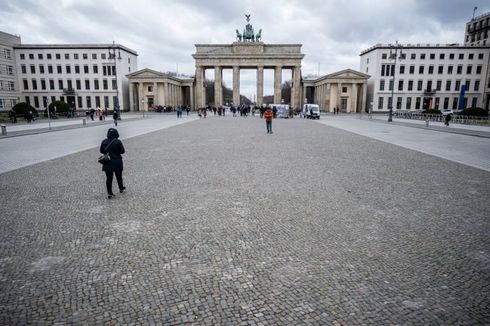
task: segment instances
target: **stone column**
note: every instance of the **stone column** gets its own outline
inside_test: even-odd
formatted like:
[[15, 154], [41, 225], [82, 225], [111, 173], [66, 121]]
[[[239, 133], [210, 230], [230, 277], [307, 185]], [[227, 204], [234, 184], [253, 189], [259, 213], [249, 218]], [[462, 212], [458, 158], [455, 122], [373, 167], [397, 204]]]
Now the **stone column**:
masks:
[[301, 71], [299, 66], [295, 66], [292, 73], [293, 81], [293, 86], [291, 92], [291, 104], [293, 108], [300, 108], [301, 105], [300, 90]]
[[362, 93], [361, 104], [361, 108], [362, 112], [366, 112], [364, 111], [368, 108], [366, 106], [367, 96], [367, 85], [368, 84], [364, 83], [362, 85]]
[[262, 66], [258, 66], [257, 69], [257, 99], [256, 101], [258, 106], [262, 106], [263, 102], [263, 89], [264, 85], [263, 83], [264, 71], [264, 67]]
[[134, 89], [134, 84], [135, 83], [131, 82], [129, 84], [129, 109], [130, 111], [134, 111], [134, 93], [133, 95]]
[[143, 83], [141, 82], [140, 81], [138, 89], [139, 93], [138, 100], [139, 100], [138, 107], [138, 111], [142, 111], [144, 110], [144, 106], [142, 102], [141, 102], [144, 98], [143, 87]]
[[353, 112], [358, 112], [357, 109], [357, 105], [358, 91], [358, 87], [357, 83], [353, 83], [352, 88], [352, 95], [353, 93], [352, 99], [353, 97], [352, 102]]
[[282, 74], [282, 68], [281, 66], [277, 66], [275, 67], [274, 80], [274, 103], [276, 104], [280, 104], [281, 102], [281, 94]]
[[305, 101], [305, 100], [307, 96], [307, 89], [305, 85], [304, 84], [303, 89], [302, 99], [301, 99], [303, 104], [308, 104]]
[[155, 107], [158, 103], [158, 93], [157, 82], [153, 82], [153, 98], [154, 100], [153, 101]]
[[195, 86], [196, 106], [198, 108], [203, 108], [204, 106], [204, 98], [203, 75], [204, 71], [202, 67], [200, 66], [196, 66], [195, 81]]
[[194, 95], [193, 88], [191, 85], [189, 88], [190, 100], [190, 104], [191, 110], [195, 110], [194, 99]]
[[234, 66], [233, 69], [233, 104], [236, 106], [240, 106], [240, 67], [238, 66]]
[[166, 105], [166, 98], [167, 100], [166, 93], [166, 84], [164, 81], [162, 84], [162, 90], [161, 95], [162, 93], [161, 100], [161, 106]]
[[337, 84], [337, 104], [340, 108], [341, 101], [342, 87], [342, 85], [339, 81]]
[[333, 112], [334, 109], [337, 105], [337, 99], [336, 95], [334, 91], [334, 85], [332, 84], [330, 84], [330, 112]]
[[214, 67], [215, 72], [214, 93], [215, 97], [214, 101], [216, 106], [218, 107], [223, 105], [222, 83], [222, 67], [218, 66]]

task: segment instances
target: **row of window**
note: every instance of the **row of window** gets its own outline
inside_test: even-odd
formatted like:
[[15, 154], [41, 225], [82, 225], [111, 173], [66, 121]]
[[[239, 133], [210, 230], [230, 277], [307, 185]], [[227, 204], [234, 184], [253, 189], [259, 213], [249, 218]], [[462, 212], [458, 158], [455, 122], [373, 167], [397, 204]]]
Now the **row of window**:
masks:
[[4, 48], [0, 50], [0, 59], [8, 59], [8, 60], [12, 59], [12, 50], [7, 48]]
[[[112, 65], [102, 65], [102, 75], [107, 76], [116, 75], [116, 66]], [[72, 65], [66, 65], [64, 70], [66, 74], [72, 74]], [[56, 72], [59, 74], [63, 74], [63, 65], [56, 65]], [[47, 65], [47, 74], [53, 74], [54, 72], [53, 65]], [[80, 74], [81, 69], [80, 65], [74, 65], [74, 74]], [[95, 63], [92, 67], [92, 71], [94, 74], [98, 74], [99, 68]], [[30, 74], [36, 74], [36, 67], [33, 63], [30, 67]], [[26, 65], [22, 64], [21, 67], [21, 74], [27, 74], [27, 69]], [[45, 66], [41, 64], [39, 66], [39, 73], [44, 75], [45, 71]], [[89, 65], [83, 65], [83, 73], [89, 74]]]
[[[44, 78], [39, 80], [39, 87], [38, 84], [38, 79], [32, 79], [29, 88], [29, 80], [23, 78], [23, 90], [39, 90], [37, 89], [46, 90], [49, 84], [49, 90], [55, 90], [55, 80], [51, 79], [50, 78], [47, 82]], [[58, 90], [64, 90], [65, 88], [69, 90], [82, 90], [82, 81], [78, 79], [75, 82], [75, 87], [73, 87], [73, 81], [69, 79], [65, 81], [59, 78], [58, 83]], [[94, 79], [92, 84], [90, 79], [84, 79], [84, 90], [90, 90], [93, 83], [93, 90], [100, 90], [100, 83], [99, 79]], [[102, 79], [102, 90], [108, 90], [109, 81], [106, 79]], [[112, 90], [117, 90], [117, 83], [116, 79], [112, 79]]]
[[0, 80], [0, 90], [3, 91], [13, 91], [15, 90], [15, 86], [14, 81]]
[[14, 75], [13, 70], [13, 66], [9, 65], [0, 64], [0, 75], [10, 75], [10, 76]]
[[[114, 55], [111, 53], [105, 54], [107, 53], [101, 53], [99, 57], [103, 60], [108, 59], [106, 58], [114, 60]], [[88, 60], [90, 54], [84, 53], [81, 55], [82, 59], [84, 60]], [[42, 60], [44, 59], [44, 54], [42, 53], [38, 53], [37, 55], [37, 59]], [[54, 56], [50, 53], [46, 53], [46, 58], [47, 60], [51, 60]], [[60, 53], [56, 53], [55, 55], [55, 59], [57, 60], [61, 60], [62, 55]], [[80, 56], [77, 52], [73, 54], [73, 59], [77, 60], [81, 57]], [[64, 53], [64, 59], [66, 60], [70, 60], [70, 53]], [[91, 58], [96, 61], [98, 57], [97, 53], [92, 53]], [[26, 59], [26, 55], [24, 53], [20, 53], [20, 57], [21, 61]], [[29, 53], [28, 58], [32, 60], [35, 59], [35, 55], [33, 53]], [[130, 63], [129, 59], [128, 58], [128, 63]]]
[[[428, 80], [424, 89], [423, 80], [418, 80], [417, 83], [416, 91], [442, 91], [443, 81], [441, 80], [437, 80], [434, 86], [432, 80]], [[452, 90], [452, 80], [446, 80], [444, 86], [445, 91], [454, 91], [459, 92], [461, 85], [461, 80], [455, 80], [454, 84], [454, 88]], [[406, 91], [414, 91], [414, 80], [408, 80], [407, 85]], [[398, 91], [404, 91], [405, 81], [403, 80], [398, 80]], [[473, 84], [473, 91], [479, 91], [480, 85], [480, 80], [475, 80]], [[379, 85], [379, 91], [385, 91], [385, 80], [381, 78]], [[471, 80], [466, 80], [464, 84], [466, 90], [470, 90], [471, 84]], [[389, 80], [389, 84], [388, 89], [390, 92], [393, 88], [393, 80]]]
[[[92, 108], [92, 103], [95, 103], [95, 108], [102, 107], [111, 108], [109, 107], [114, 107], [114, 103], [117, 103], [117, 96], [112, 96], [112, 103], [109, 96], [93, 96], [94, 102], [91, 96], [86, 96], [85, 99], [81, 96], [77, 96], [75, 101], [75, 96], [71, 97], [70, 96], [66, 97], [66, 101], [64, 96], [60, 96], [59, 101], [70, 103], [72, 108], [76, 109], [80, 109], [84, 108], [88, 109]], [[28, 104], [32, 105], [36, 108], [46, 108], [48, 105], [48, 97], [46, 96], [38, 97], [40, 96], [32, 96], [32, 103], [30, 96], [26, 96], [24, 101]], [[50, 99], [51, 103], [57, 101], [56, 96], [51, 96]], [[84, 107], [84, 101], [86, 105]]]
[[17, 100], [15, 99], [4, 99], [0, 98], [0, 110], [8, 110], [15, 106], [17, 104]]
[[[407, 97], [405, 102], [405, 106], [402, 105], [403, 97], [396, 97], [396, 109], [399, 110], [403, 109], [408, 110], [416, 109], [415, 110], [431, 108], [441, 110], [441, 98], [439, 97], [432, 98], [430, 97], [420, 98], [422, 97], [416, 97], [414, 102], [412, 102], [413, 97]], [[391, 97], [382, 97], [378, 97], [378, 110], [388, 110], [391, 106]], [[451, 97], [443, 97], [442, 109], [449, 109], [449, 105], [451, 100]], [[450, 107], [454, 110], [457, 110], [457, 108], [459, 97], [452, 97], [452, 106]], [[471, 107], [477, 107], [478, 97], [472, 97]], [[468, 103], [468, 99], [466, 96], [464, 99], [464, 107], [466, 108]]]
[[[394, 53], [382, 53], [382, 59], [394, 59]], [[419, 53], [419, 59], [421, 60], [425, 60], [426, 58], [426, 53]], [[430, 53], [429, 55], [429, 59], [431, 60], [435, 60], [436, 58], [436, 53]], [[446, 53], [439, 53], [439, 59], [443, 61], [446, 57]], [[417, 58], [417, 54], [415, 53], [411, 53], [410, 55], [410, 59], [412, 60], [416, 60]], [[454, 60], [456, 56], [455, 53], [449, 53], [449, 56], [448, 56], [450, 60]], [[474, 57], [474, 53], [468, 53], [468, 59], [473, 61]], [[464, 60], [464, 53], [459, 53], [458, 55], [458, 59], [460, 60]], [[484, 53], [478, 53], [478, 59], [482, 60], [483, 58], [484, 60]], [[400, 55], [400, 59], [406, 59], [406, 53], [401, 53]]]
[[[395, 64], [381, 64], [381, 76], [393, 76], [395, 69]], [[454, 73], [454, 66], [449, 64], [446, 68], [446, 74], [450, 75]], [[408, 66], [408, 74], [415, 74], [416, 68], [415, 64]], [[398, 74], [404, 75], [406, 71], [406, 66], [400, 64]], [[433, 65], [429, 65], [427, 71], [428, 74], [434, 74], [436, 67]], [[425, 65], [418, 65], [418, 74], [425, 74]], [[444, 74], [444, 65], [437, 65], [437, 74]], [[456, 65], [456, 74], [463, 74], [463, 65]], [[466, 65], [466, 74], [473, 74], [473, 65]], [[475, 71], [478, 75], [482, 73], [482, 65], [477, 65]]]

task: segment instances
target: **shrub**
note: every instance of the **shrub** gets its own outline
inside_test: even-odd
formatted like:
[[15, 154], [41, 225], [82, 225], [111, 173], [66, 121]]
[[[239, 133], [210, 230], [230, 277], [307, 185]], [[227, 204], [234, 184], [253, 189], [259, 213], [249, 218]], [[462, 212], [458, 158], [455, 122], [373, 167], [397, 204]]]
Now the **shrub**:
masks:
[[68, 104], [64, 102], [60, 101], [56, 101], [49, 104], [49, 109], [50, 113], [54, 113], [55, 111], [54, 107], [55, 108], [56, 106], [56, 113], [64, 113], [68, 112], [70, 108]]
[[23, 116], [28, 112], [31, 110], [34, 116], [38, 116], [38, 113], [36, 109], [29, 104], [24, 102], [19, 102], [21, 103], [17, 103], [12, 109], [15, 111], [16, 115]]
[[476, 108], [467, 108], [460, 112], [459, 115], [468, 116], [475, 116], [484, 117], [488, 117], [488, 111], [485, 110], [481, 108]]
[[426, 114], [433, 114], [438, 115], [442, 114], [442, 112], [436, 109], [427, 109], [429, 110], [425, 110], [421, 113]]

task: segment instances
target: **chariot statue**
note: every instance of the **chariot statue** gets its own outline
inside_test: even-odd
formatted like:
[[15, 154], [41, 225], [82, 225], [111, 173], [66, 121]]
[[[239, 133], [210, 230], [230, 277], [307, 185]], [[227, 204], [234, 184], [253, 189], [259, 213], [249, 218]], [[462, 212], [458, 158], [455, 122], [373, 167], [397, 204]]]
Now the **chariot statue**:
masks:
[[245, 14], [246, 19], [247, 23], [244, 29], [242, 35], [237, 28], [236, 32], [236, 40], [240, 42], [259, 42], [261, 39], [261, 35], [262, 29], [259, 29], [259, 31], [257, 35], [255, 35], [253, 27], [249, 22], [250, 22], [250, 14]]

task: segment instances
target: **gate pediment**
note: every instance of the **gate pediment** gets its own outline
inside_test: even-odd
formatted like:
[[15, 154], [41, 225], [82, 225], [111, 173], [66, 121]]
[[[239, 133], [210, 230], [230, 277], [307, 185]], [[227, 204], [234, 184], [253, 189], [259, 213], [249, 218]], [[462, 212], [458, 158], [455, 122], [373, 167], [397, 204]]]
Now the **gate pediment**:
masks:
[[255, 42], [247, 43], [240, 42], [237, 42], [233, 43], [233, 54], [239, 54], [237, 55], [244, 54], [260, 54], [264, 53], [264, 44], [260, 42], [260, 43]]

